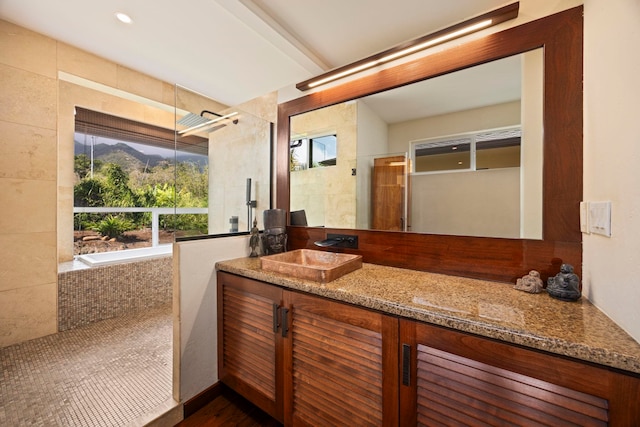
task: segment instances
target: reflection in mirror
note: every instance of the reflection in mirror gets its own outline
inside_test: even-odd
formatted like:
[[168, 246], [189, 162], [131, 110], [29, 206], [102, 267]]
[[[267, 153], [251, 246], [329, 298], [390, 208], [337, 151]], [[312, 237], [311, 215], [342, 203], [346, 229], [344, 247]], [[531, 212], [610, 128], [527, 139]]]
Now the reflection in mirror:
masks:
[[336, 164], [330, 167], [308, 168], [290, 172], [291, 211], [304, 210], [309, 226], [316, 226], [356, 228], [356, 177], [351, 171], [356, 168], [357, 130], [357, 102], [347, 102], [297, 116], [291, 118], [291, 137], [293, 142], [305, 138], [314, 138], [320, 136], [335, 135], [336, 145]]
[[[409, 231], [422, 233], [536, 239], [542, 239], [542, 127], [543, 65], [542, 48], [413, 84], [291, 117], [291, 135], [317, 135], [323, 132], [334, 132], [337, 139], [337, 165], [343, 167], [330, 171], [319, 170], [290, 174], [290, 210], [305, 209], [311, 226]], [[449, 167], [426, 159], [438, 156], [456, 160]], [[381, 200], [388, 208], [386, 213], [376, 212]], [[387, 171], [396, 170], [393, 174], [380, 174], [385, 162]], [[510, 130], [517, 135], [500, 135]], [[403, 167], [400, 158], [407, 159]]]
[[410, 222], [408, 206], [410, 206], [410, 178], [411, 162], [406, 153], [389, 153], [366, 156], [359, 155], [357, 159], [358, 182], [357, 195], [357, 221], [360, 228], [369, 228], [378, 230], [401, 231], [408, 231]]
[[315, 167], [320, 167], [335, 166], [337, 160], [336, 155], [337, 151], [336, 144], [337, 141], [335, 133], [328, 135], [322, 135], [315, 137], [302, 137], [292, 140], [290, 146], [290, 171], [292, 172]]
[[190, 163], [179, 162], [176, 171], [176, 227], [181, 230], [177, 237], [188, 237], [249, 231], [256, 215], [261, 229], [261, 212], [271, 208], [271, 161], [264, 161], [271, 158], [273, 146], [272, 141], [272, 124], [241, 108], [230, 108], [178, 85], [176, 92], [176, 153], [187, 148], [200, 152], [201, 157], [191, 159]]

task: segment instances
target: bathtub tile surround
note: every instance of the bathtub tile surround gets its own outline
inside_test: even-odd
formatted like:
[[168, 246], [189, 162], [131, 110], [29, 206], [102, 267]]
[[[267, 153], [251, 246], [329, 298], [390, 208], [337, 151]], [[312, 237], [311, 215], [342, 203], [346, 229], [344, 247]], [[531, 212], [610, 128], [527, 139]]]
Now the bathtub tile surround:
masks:
[[117, 317], [125, 314], [170, 304], [172, 299], [172, 259], [170, 256], [150, 260], [109, 265], [63, 272], [58, 274], [58, 331], [64, 331], [106, 319]]

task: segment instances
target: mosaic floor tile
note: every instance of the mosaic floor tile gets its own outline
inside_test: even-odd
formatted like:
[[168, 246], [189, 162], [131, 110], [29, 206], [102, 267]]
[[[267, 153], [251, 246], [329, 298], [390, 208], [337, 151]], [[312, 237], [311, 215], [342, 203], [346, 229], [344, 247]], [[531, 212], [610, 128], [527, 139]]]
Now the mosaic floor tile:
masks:
[[151, 411], [172, 396], [172, 322], [170, 305], [110, 319], [0, 349], [0, 426], [84, 426], [123, 426]]

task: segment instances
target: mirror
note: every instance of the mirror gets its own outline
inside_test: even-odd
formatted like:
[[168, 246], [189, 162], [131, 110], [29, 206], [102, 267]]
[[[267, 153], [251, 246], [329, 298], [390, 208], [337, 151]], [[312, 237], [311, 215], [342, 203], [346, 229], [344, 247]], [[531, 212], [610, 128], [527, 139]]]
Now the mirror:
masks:
[[[360, 248], [368, 262], [477, 277], [512, 281], [533, 269], [541, 270], [542, 276], [557, 273], [557, 260], [565, 260], [575, 266], [581, 266], [581, 236], [579, 222], [579, 205], [582, 198], [582, 91], [583, 11], [581, 6], [430, 53], [426, 56], [289, 101], [278, 106], [277, 183], [276, 208], [290, 210], [290, 123], [298, 115], [473, 67], [482, 64], [541, 48], [544, 53], [543, 68], [542, 120], [544, 128], [542, 162], [541, 238], [501, 238], [460, 236], [440, 234], [401, 232], [356, 230], [361, 243]], [[333, 227], [289, 227], [291, 248], [312, 247], [314, 239], [321, 237]]]
[[[290, 123], [291, 144], [290, 199], [292, 211], [305, 210], [310, 225], [344, 228], [370, 229], [473, 236], [542, 239], [542, 48], [408, 85], [294, 116]], [[312, 143], [325, 135], [334, 135], [339, 151], [330, 168], [299, 167], [294, 161], [301, 142]]]

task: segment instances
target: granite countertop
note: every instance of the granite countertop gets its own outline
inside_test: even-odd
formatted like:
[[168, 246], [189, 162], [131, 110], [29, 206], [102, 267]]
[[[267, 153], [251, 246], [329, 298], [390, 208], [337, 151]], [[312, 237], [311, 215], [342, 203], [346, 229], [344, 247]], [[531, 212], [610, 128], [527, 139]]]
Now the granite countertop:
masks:
[[259, 258], [241, 258], [216, 263], [216, 269], [281, 286], [381, 311], [389, 314], [442, 326], [487, 337], [640, 374], [640, 344], [631, 337], [584, 297], [575, 302], [565, 302], [550, 297], [547, 293], [531, 294], [516, 290], [509, 284], [444, 275], [364, 263], [362, 268], [326, 284], [297, 279], [285, 275], [262, 270]]

